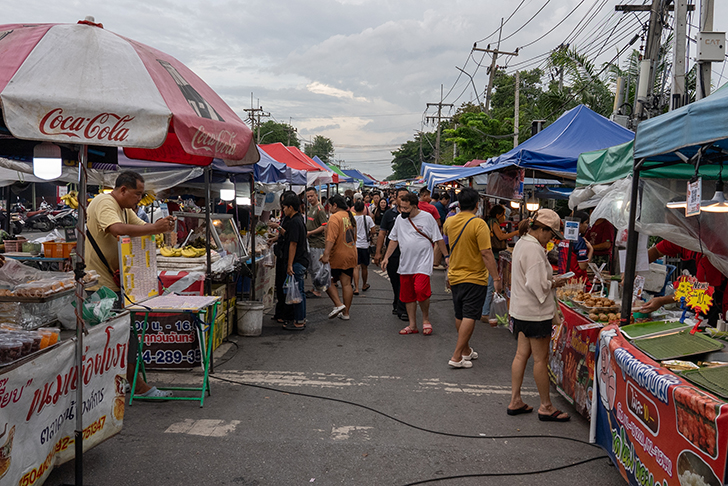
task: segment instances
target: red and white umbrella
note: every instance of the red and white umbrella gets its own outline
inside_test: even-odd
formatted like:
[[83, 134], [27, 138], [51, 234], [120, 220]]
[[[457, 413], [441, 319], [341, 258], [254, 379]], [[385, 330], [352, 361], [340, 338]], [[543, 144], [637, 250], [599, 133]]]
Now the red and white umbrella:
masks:
[[213, 158], [225, 159], [231, 165], [252, 164], [259, 159], [252, 132], [224, 101], [192, 71], [172, 56], [104, 29], [102, 25], [90, 19], [75, 24], [22, 24], [0, 25], [0, 102], [5, 124], [14, 138], [74, 144], [123, 147], [128, 157], [208, 166]]

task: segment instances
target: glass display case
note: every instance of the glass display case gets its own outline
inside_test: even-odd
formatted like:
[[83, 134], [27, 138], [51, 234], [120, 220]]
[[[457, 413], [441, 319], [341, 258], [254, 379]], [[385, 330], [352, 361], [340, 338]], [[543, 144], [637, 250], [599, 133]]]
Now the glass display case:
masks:
[[[248, 252], [244, 244], [233, 215], [212, 213], [210, 217], [212, 224], [212, 236], [211, 247], [223, 257], [227, 254], [233, 254], [241, 258], [248, 256]], [[204, 213], [173, 212], [173, 216], [177, 218], [175, 222], [175, 230], [179, 247], [192, 246], [198, 248], [206, 248], [206, 225]]]

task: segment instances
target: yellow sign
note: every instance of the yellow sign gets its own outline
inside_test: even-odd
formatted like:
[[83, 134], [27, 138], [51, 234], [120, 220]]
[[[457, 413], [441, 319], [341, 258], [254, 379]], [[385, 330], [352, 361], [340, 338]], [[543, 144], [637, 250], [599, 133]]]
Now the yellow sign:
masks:
[[684, 299], [685, 305], [697, 313], [707, 313], [713, 303], [714, 288], [706, 283], [698, 281], [695, 277], [689, 276], [681, 276], [674, 283], [675, 291], [674, 296], [675, 300], [679, 302]]

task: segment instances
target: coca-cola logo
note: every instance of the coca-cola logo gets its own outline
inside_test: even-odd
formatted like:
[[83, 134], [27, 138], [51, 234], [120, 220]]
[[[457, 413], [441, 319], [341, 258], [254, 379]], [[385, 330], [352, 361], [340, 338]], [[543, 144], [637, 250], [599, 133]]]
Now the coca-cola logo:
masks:
[[234, 156], [237, 146], [235, 140], [236, 134], [227, 130], [221, 130], [217, 135], [206, 131], [204, 127], [200, 125], [192, 138], [191, 146], [195, 149], [201, 149], [216, 154]]
[[101, 113], [92, 117], [76, 117], [64, 114], [62, 108], [56, 108], [45, 114], [41, 120], [39, 126], [40, 132], [47, 135], [63, 135], [75, 138], [84, 138], [88, 140], [96, 139], [100, 141], [121, 142], [128, 139], [129, 129], [124, 126], [135, 118], [127, 115], [120, 116], [114, 113]]

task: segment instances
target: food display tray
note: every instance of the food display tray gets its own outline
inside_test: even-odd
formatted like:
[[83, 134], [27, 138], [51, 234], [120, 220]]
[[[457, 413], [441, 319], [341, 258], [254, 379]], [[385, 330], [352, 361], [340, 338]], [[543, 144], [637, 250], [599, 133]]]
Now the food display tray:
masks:
[[720, 342], [702, 334], [698, 333], [691, 335], [687, 329], [673, 334], [669, 334], [650, 338], [640, 339], [633, 341], [634, 345], [653, 359], [659, 361], [670, 359], [676, 359], [706, 353], [717, 351], [723, 348], [723, 344]]
[[709, 367], [692, 370], [687, 370], [679, 372], [682, 377], [696, 385], [724, 399], [728, 399], [728, 366], [719, 366], [715, 367]]
[[620, 306], [616, 305], [607, 307], [603, 307], [599, 306], [595, 307], [587, 307], [583, 301], [572, 300], [574, 307], [587, 313], [597, 313], [595, 314], [604, 313], [618, 313], [620, 310]]
[[670, 322], [660, 321], [652, 321], [643, 323], [631, 324], [620, 328], [621, 331], [627, 339], [632, 340], [658, 336], [670, 332], [687, 328], [691, 328], [693, 326], [675, 321]]

